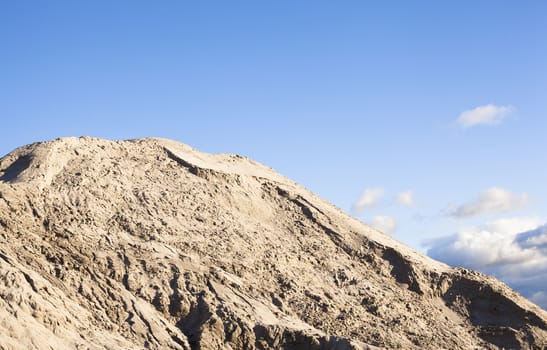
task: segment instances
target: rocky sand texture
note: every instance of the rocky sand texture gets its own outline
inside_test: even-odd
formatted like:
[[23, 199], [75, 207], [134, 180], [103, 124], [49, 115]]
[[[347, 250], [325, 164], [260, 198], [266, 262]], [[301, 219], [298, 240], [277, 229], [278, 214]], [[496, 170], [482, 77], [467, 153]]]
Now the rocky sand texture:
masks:
[[356, 349], [547, 349], [547, 313], [497, 280], [470, 270], [448, 267], [361, 223], [299, 185], [267, 167], [237, 155], [207, 155], [180, 143], [162, 139], [111, 141], [84, 137], [62, 139], [20, 147], [0, 160], [0, 349]]

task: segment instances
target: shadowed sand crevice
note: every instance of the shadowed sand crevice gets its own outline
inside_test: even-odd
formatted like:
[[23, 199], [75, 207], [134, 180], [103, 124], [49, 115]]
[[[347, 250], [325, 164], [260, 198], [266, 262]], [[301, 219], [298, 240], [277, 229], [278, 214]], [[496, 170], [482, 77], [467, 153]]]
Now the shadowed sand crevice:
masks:
[[493, 289], [490, 285], [485, 284], [478, 279], [479, 274], [470, 270], [461, 269], [461, 275], [453, 280], [451, 286], [446, 292], [443, 297], [447, 304], [451, 306], [468, 317], [470, 322], [479, 328], [478, 336], [500, 347], [521, 348], [519, 344], [527, 339], [520, 339], [524, 337], [534, 337], [530, 333], [526, 335], [519, 334], [518, 329], [531, 325], [547, 332], [547, 322], [536, 314], [524, 309], [502, 293]]
[[3, 172], [4, 175], [0, 176], [0, 181], [7, 182], [11, 182], [17, 180], [18, 176], [24, 171], [29, 168], [32, 162], [32, 155], [28, 154], [22, 156], [18, 158], [7, 168]]
[[412, 291], [423, 295], [424, 293], [423, 287], [420, 285], [418, 276], [414, 270], [412, 263], [407, 260], [398, 252], [392, 248], [388, 248], [383, 251], [382, 257], [390, 263], [392, 267], [391, 273], [397, 281], [397, 282], [408, 285], [408, 289]]
[[188, 169], [189, 172], [197, 176], [198, 174], [199, 168], [196, 166], [188, 162], [176, 155], [171, 151], [167, 148], [163, 147], [165, 148], [163, 148], [169, 158], [177, 163], [183, 167]]

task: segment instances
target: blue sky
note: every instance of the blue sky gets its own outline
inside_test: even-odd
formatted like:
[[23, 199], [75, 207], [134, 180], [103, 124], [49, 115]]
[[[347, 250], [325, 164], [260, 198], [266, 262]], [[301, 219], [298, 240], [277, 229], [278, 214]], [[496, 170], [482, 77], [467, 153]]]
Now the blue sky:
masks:
[[[366, 222], [392, 230], [391, 235], [435, 257], [495, 274], [541, 304], [547, 306], [547, 290], [536, 281], [546, 277], [547, 252], [542, 253], [543, 225], [547, 220], [547, 167], [545, 163], [547, 124], [547, 3], [540, 1], [425, 1], [282, 1], [268, 2], [246, 1], [4, 1], [0, 3], [0, 115], [2, 119], [0, 153], [5, 154], [22, 144], [59, 137], [87, 135], [115, 139], [155, 136], [172, 138], [207, 152], [240, 153], [269, 165]], [[480, 256], [493, 246], [500, 249], [490, 262], [476, 261], [468, 255]], [[525, 282], [514, 277], [533, 263], [539, 266]], [[518, 234], [536, 232], [536, 246], [525, 245]], [[518, 264], [506, 262], [518, 256]]]

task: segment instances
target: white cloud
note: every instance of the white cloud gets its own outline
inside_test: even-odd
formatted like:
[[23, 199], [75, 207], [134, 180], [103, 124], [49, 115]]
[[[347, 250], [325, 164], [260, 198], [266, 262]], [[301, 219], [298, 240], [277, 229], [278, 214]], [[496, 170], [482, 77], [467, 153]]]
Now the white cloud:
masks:
[[387, 216], [377, 216], [372, 219], [372, 220], [370, 224], [372, 227], [382, 232], [387, 234], [391, 234], [396, 228], [396, 221], [393, 217]]
[[358, 200], [353, 204], [352, 211], [356, 214], [360, 214], [366, 209], [374, 206], [383, 195], [384, 194], [384, 190], [380, 188], [369, 189], [365, 190]]
[[450, 215], [461, 218], [475, 216], [485, 214], [495, 214], [518, 210], [523, 208], [528, 204], [529, 198], [528, 194], [523, 193], [519, 195], [511, 193], [510, 191], [500, 188], [494, 187], [481, 192], [475, 200], [471, 202], [458, 207], [450, 213]]
[[547, 225], [539, 226], [543, 221], [537, 218], [514, 218], [493, 221], [478, 227], [465, 228], [454, 234], [425, 242], [428, 247], [427, 254], [433, 258], [443, 261], [454, 266], [463, 266], [496, 276], [527, 297], [531, 298], [541, 306], [547, 309], [547, 261], [547, 242], [544, 237], [547, 232]]
[[407, 191], [406, 191], [399, 193], [397, 197], [397, 201], [400, 205], [407, 206], [412, 206], [416, 203], [414, 203], [413, 195], [413, 191], [409, 190]]
[[493, 125], [501, 123], [505, 118], [508, 115], [513, 111], [513, 107], [509, 106], [498, 106], [491, 104], [480, 106], [473, 109], [462, 112], [458, 118], [457, 122], [461, 127], [466, 128], [472, 127], [478, 125]]
[[527, 260], [529, 252], [520, 248], [520, 245], [514, 243], [515, 238], [519, 233], [539, 227], [540, 221], [536, 218], [515, 218], [497, 220], [478, 227], [471, 227], [465, 228], [453, 235], [437, 240], [432, 241], [428, 254], [454, 265], [462, 263], [473, 268], [480, 269], [485, 268], [493, 264], [501, 264], [504, 262], [514, 262]]

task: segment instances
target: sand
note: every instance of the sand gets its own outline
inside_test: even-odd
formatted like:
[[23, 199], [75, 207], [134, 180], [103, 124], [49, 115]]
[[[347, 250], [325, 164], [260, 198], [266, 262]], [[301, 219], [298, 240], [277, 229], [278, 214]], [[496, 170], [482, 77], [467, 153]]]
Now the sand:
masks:
[[161, 139], [110, 141], [85, 137], [61, 139], [20, 147], [0, 160], [0, 349], [469, 349], [547, 349], [547, 313], [494, 278], [461, 268], [453, 268], [431, 259], [359, 221], [266, 166], [237, 155], [210, 155], [173, 141]]

